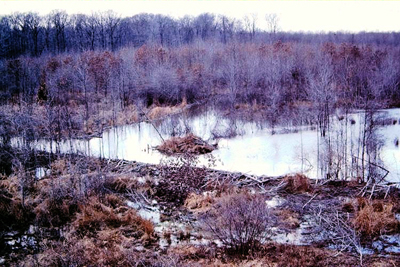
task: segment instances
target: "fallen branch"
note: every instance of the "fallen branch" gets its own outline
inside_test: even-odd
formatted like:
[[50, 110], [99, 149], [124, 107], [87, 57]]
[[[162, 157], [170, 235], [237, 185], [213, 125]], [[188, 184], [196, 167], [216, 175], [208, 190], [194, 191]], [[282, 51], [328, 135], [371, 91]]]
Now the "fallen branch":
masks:
[[305, 203], [302, 207], [303, 210], [315, 197], [319, 194], [317, 193], [313, 195], [310, 200]]

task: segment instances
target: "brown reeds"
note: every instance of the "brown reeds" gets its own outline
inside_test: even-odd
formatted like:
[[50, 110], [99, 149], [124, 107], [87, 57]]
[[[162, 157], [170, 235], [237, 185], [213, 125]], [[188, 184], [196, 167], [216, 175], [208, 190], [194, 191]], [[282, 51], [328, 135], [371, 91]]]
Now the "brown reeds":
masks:
[[384, 202], [380, 200], [371, 201], [364, 198], [357, 198], [357, 210], [355, 216], [353, 220], [353, 224], [356, 230], [360, 233], [362, 237], [367, 238], [372, 238], [384, 234], [394, 233], [400, 231], [400, 223], [395, 217], [393, 210], [393, 203], [388, 202]]

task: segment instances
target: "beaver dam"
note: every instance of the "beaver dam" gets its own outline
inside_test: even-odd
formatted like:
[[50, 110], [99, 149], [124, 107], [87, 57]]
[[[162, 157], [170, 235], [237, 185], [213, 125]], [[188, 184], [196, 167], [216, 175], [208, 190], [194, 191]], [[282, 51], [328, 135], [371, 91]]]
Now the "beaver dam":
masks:
[[[42, 179], [36, 180], [33, 172], [23, 171], [0, 181], [2, 195], [0, 209], [2, 214], [1, 261], [10, 265], [21, 266], [32, 262], [40, 266], [69, 265], [85, 266], [92, 265], [159, 266], [226, 265], [231, 266], [281, 264], [285, 266], [309, 266], [356, 265], [400, 264], [400, 220], [399, 191], [395, 186], [371, 185], [354, 181], [317, 181], [300, 174], [288, 175], [276, 177], [258, 176], [194, 167], [190, 160], [183, 158], [179, 164], [168, 164], [154, 165], [118, 160], [113, 161], [74, 156], [52, 158], [52, 164], [40, 166], [47, 169]], [[25, 183], [23, 198], [18, 186], [22, 173]]]

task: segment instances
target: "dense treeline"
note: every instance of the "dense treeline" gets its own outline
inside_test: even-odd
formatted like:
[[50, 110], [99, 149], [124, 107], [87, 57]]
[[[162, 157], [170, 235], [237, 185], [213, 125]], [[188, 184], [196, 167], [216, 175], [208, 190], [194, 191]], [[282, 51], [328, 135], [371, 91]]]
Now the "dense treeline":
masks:
[[[80, 52], [90, 50], [107, 50], [114, 51], [120, 48], [128, 46], [138, 47], [144, 44], [157, 44], [163, 46], [179, 46], [193, 43], [200, 40], [226, 43], [233, 42], [243, 42], [270, 43], [279, 40], [286, 42], [311, 43], [322, 43], [326, 42], [383, 45], [399, 46], [400, 42], [400, 33], [363, 33], [353, 34], [337, 33], [319, 34], [289, 33], [279, 32], [278, 18], [267, 14], [265, 23], [260, 22], [264, 19], [250, 14], [242, 19], [233, 19], [223, 16], [206, 13], [195, 17], [188, 16], [178, 19], [163, 15], [141, 14], [130, 17], [123, 18], [111, 11], [89, 15], [79, 14], [69, 15], [63, 11], [56, 10], [45, 16], [41, 16], [36, 13], [18, 13], [0, 17], [0, 58], [15, 58], [21, 55], [38, 56], [44, 54], [55, 54], [69, 52]], [[268, 31], [258, 29], [263, 24], [267, 25]]]
[[210, 14], [174, 19], [162, 15], [142, 14], [127, 18], [121, 18], [112, 11], [88, 15], [68, 15], [62, 11], [54, 11], [45, 17], [34, 13], [18, 13], [0, 18], [0, 102], [5, 103], [38, 103], [49, 106], [68, 106], [72, 103], [84, 109], [85, 121], [91, 117], [91, 113], [101, 111], [95, 104], [112, 102], [112, 111], [133, 106], [141, 108], [150, 106], [154, 103], [172, 105], [185, 101], [192, 103], [211, 98], [226, 108], [246, 104], [257, 105], [276, 114], [284, 106], [295, 106], [303, 102], [311, 103], [322, 112], [338, 106], [363, 108], [374, 103], [381, 107], [399, 104], [399, 51], [400, 33], [319, 34], [279, 33], [276, 17], [266, 16], [269, 32], [258, 30], [258, 17], [248, 15], [242, 21]]
[[109, 100], [121, 108], [131, 105], [149, 106], [155, 102], [161, 104], [178, 104], [184, 99], [192, 103], [207, 98], [221, 99], [227, 107], [239, 104], [255, 104], [277, 109], [282, 106], [306, 101], [318, 105], [325, 103], [334, 106], [364, 107], [367, 102], [376, 102], [383, 106], [398, 104], [399, 99], [400, 65], [399, 47], [326, 43], [320, 44], [308, 44], [290, 43], [278, 41], [272, 44], [234, 43], [224, 44], [209, 41], [175, 47], [164, 47], [160, 45], [144, 45], [139, 48], [125, 48], [116, 52], [104, 51], [89, 51], [51, 56], [45, 55], [37, 58], [26, 56], [1, 61], [0, 65], [1, 81], [0, 86], [2, 102], [36, 102], [60, 105], [73, 101], [78, 105], [85, 105], [87, 113], [97, 102]]

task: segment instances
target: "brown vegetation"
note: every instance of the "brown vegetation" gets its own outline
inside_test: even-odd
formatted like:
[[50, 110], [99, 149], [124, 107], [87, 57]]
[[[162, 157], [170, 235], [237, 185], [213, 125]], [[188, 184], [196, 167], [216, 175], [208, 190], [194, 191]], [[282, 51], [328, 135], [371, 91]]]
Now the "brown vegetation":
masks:
[[157, 147], [157, 150], [168, 155], [185, 153], [197, 155], [202, 154], [206, 154], [212, 152], [216, 147], [207, 143], [200, 138], [192, 134], [190, 134], [184, 137], [173, 137], [169, 140], [165, 140], [161, 145]]
[[106, 266], [120, 264], [128, 266], [135, 266], [138, 255], [132, 253], [134, 247], [142, 244], [146, 245], [151, 243], [154, 238], [154, 229], [153, 224], [137, 215], [136, 211], [123, 205], [122, 201], [114, 195], [107, 195], [104, 201], [99, 200], [99, 198], [94, 196], [89, 198], [85, 204], [80, 205], [78, 210], [72, 218], [71, 226], [68, 231], [64, 236], [65, 240], [61, 243], [54, 240], [44, 240], [44, 244], [48, 247], [38, 257], [40, 266], [69, 265], [93, 265]]
[[34, 217], [34, 213], [32, 211], [32, 203], [25, 200], [25, 196], [22, 196], [21, 192], [21, 188], [19, 185], [20, 182], [17, 176], [12, 176], [7, 179], [6, 177], [1, 177], [0, 180], [0, 232], [8, 230], [14, 227], [19, 228], [23, 228], [27, 227]]
[[195, 212], [202, 212], [206, 211], [211, 208], [212, 205], [215, 201], [215, 195], [207, 194], [203, 195], [205, 194], [200, 195], [193, 192], [189, 194], [184, 203], [184, 206], [188, 209]]
[[180, 112], [187, 107], [187, 102], [185, 98], [184, 97], [181, 104], [173, 106], [155, 106], [149, 107], [149, 110], [146, 116], [148, 118], [146, 119], [155, 120], [160, 119], [170, 115], [172, 115]]
[[279, 219], [279, 223], [282, 225], [280, 226], [282, 229], [286, 228], [290, 229], [294, 229], [298, 228], [300, 224], [300, 220], [299, 219], [300, 215], [297, 213], [291, 210], [287, 209], [279, 209], [274, 212], [274, 213], [277, 217]]
[[207, 171], [205, 168], [199, 168], [195, 167], [196, 162], [196, 158], [194, 155], [186, 154], [182, 154], [177, 157], [172, 158], [165, 162], [161, 166], [161, 175], [163, 178], [155, 186], [155, 190], [154, 194], [157, 200], [174, 205], [182, 205], [185, 201], [188, 195], [193, 192], [200, 192], [202, 187], [204, 187], [206, 181]]
[[289, 193], [296, 193], [311, 192], [312, 190], [312, 186], [311, 186], [309, 178], [304, 175], [300, 174], [296, 174], [294, 175], [290, 175], [285, 177], [284, 180], [286, 184], [287, 185], [283, 188]]
[[[115, 208], [106, 205], [100, 202], [96, 197], [91, 197], [86, 205], [79, 207], [80, 211], [76, 214], [76, 218], [72, 223], [73, 228], [77, 235], [81, 237], [87, 236], [91, 237], [94, 234], [105, 229], [114, 229], [118, 228], [123, 231], [129, 232], [130, 235], [139, 239], [146, 235], [146, 238], [151, 238], [154, 232], [153, 226], [151, 222], [143, 219], [139, 216], [136, 213], [133, 209], [128, 209], [122, 205]], [[115, 197], [106, 197], [108, 204], [116, 205], [116, 201]]]
[[128, 176], [118, 175], [113, 177], [111, 176], [107, 178], [105, 186], [109, 188], [115, 192], [121, 193], [125, 193], [134, 190], [138, 188], [138, 181], [132, 177]]
[[395, 214], [393, 211], [394, 204], [387, 201], [375, 200], [371, 201], [364, 198], [357, 198], [357, 208], [353, 222], [355, 228], [361, 235], [365, 239], [370, 239], [383, 234], [397, 233], [400, 232], [400, 221], [395, 218]]
[[[37, 260], [38, 265], [43, 266], [131, 266], [143, 266], [156, 264], [165, 258], [162, 256], [157, 257], [157, 254], [146, 252], [140, 252], [140, 247], [135, 240], [135, 238], [127, 237], [123, 231], [117, 230], [109, 230], [99, 231], [97, 238], [86, 238], [82, 239], [75, 236], [70, 237], [62, 243], [60, 242], [48, 242], [48, 248], [38, 255]], [[29, 259], [24, 261], [29, 261]]]

